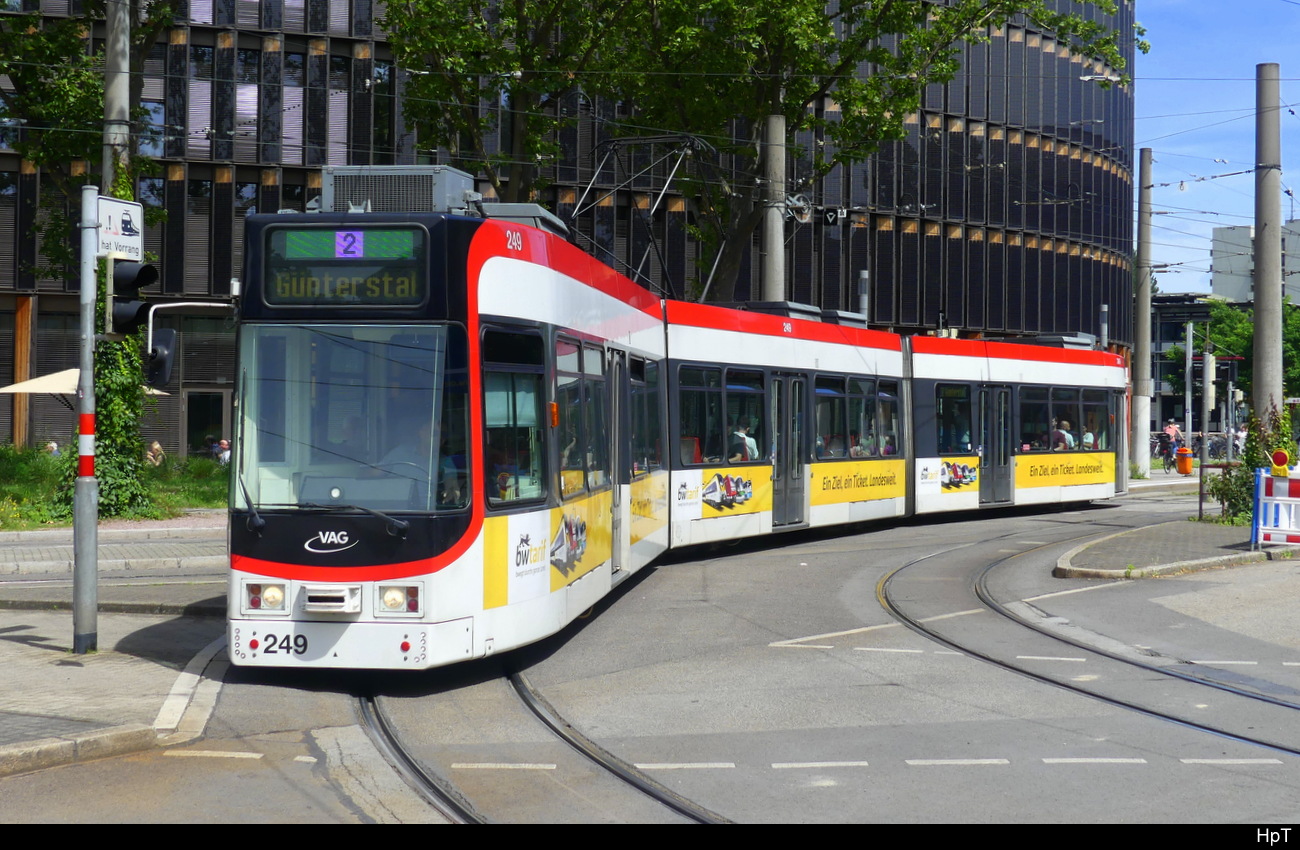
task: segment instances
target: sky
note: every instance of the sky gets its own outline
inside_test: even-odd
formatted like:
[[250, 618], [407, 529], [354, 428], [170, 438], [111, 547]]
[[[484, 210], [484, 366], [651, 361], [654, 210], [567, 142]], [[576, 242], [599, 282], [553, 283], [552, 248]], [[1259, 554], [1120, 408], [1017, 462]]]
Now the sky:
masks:
[[1283, 195], [1280, 207], [1284, 220], [1300, 216], [1300, 50], [1300, 0], [1136, 0], [1136, 17], [1152, 47], [1148, 54], [1138, 54], [1133, 67], [1136, 112], [1134, 174], [1136, 184], [1139, 149], [1153, 149], [1152, 264], [1169, 264], [1156, 278], [1160, 292], [1210, 292], [1210, 236], [1214, 227], [1253, 224], [1254, 211], [1255, 103], [1256, 65], [1263, 63], [1279, 64], [1283, 187], [1295, 191], [1296, 199]]

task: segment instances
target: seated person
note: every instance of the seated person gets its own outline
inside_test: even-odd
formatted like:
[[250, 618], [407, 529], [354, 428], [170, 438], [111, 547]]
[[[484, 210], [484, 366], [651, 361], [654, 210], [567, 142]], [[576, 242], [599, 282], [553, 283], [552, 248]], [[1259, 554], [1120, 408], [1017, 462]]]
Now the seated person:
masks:
[[732, 462], [751, 461], [758, 459], [758, 449], [756, 439], [750, 435], [751, 427], [748, 423], [741, 421], [734, 428], [729, 440], [728, 456]]
[[[429, 465], [433, 447], [434, 427], [430, 419], [414, 418], [403, 420], [401, 433], [407, 435], [405, 439], [387, 452], [366, 474], [370, 477], [386, 474], [408, 479], [415, 484], [417, 494], [424, 491], [431, 482]], [[438, 502], [445, 504], [459, 504], [462, 499], [460, 478], [454, 462], [449, 456], [443, 454], [439, 464], [439, 470], [441, 481]]]

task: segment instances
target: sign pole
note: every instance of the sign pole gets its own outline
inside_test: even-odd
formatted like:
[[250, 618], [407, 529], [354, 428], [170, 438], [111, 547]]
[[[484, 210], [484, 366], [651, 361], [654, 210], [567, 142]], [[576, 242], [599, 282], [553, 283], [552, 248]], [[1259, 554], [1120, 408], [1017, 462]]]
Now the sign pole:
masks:
[[81, 243], [80, 346], [78, 467], [74, 491], [74, 553], [73, 650], [76, 655], [97, 651], [97, 532], [99, 487], [94, 468], [95, 452], [95, 410], [94, 377], [95, 315], [97, 287], [96, 272], [98, 249], [98, 186], [82, 186]]

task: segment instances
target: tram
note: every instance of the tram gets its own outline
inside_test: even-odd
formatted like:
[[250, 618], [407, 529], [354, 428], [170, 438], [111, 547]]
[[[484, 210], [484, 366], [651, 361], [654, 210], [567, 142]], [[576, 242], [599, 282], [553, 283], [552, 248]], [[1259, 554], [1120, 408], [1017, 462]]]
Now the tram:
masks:
[[669, 548], [917, 514], [1103, 499], [1122, 491], [1124, 363], [1100, 350], [891, 334], [844, 320], [662, 300], [553, 233], [514, 220], [444, 212], [249, 215], [238, 325], [237, 423], [233, 448], [228, 634], [230, 659], [237, 665], [390, 669], [426, 669], [510, 650], [553, 634]]

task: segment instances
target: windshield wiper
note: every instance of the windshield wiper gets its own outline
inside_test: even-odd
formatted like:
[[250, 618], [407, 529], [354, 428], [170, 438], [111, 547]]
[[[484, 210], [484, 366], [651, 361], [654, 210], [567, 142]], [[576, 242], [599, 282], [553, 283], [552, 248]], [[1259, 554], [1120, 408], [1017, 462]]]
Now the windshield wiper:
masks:
[[334, 510], [339, 509], [360, 511], [385, 521], [387, 534], [404, 539], [410, 526], [409, 522], [391, 516], [374, 509], [358, 505], [344, 504], [324, 505], [312, 502], [300, 502], [296, 505], [301, 508], [311, 508], [325, 510]]
[[246, 523], [247, 529], [261, 537], [266, 524], [266, 520], [260, 517], [243, 480], [242, 473], [236, 473], [238, 483], [244, 496], [249, 512], [249, 516]]

